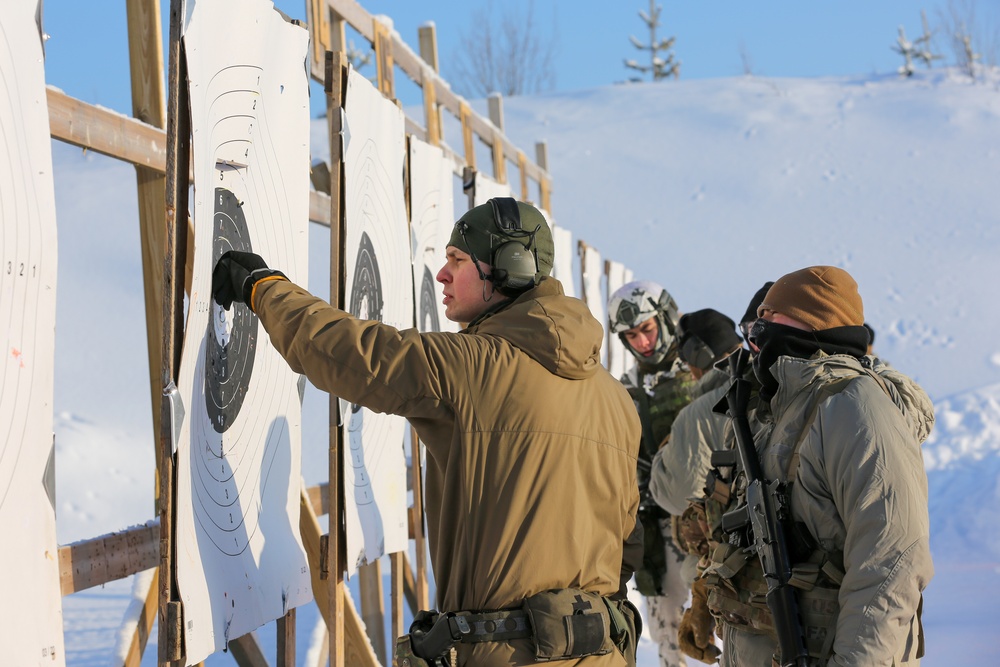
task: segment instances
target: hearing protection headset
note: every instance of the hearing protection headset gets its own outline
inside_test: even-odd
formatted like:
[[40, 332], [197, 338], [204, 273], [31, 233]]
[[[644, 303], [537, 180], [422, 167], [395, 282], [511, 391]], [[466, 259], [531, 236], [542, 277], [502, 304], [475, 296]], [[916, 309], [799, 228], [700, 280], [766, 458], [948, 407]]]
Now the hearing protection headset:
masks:
[[[522, 229], [519, 210], [516, 200], [510, 197], [496, 197], [488, 200], [493, 210], [495, 223], [501, 235], [491, 234], [492, 256], [489, 261], [493, 269], [491, 275], [486, 275], [480, 267], [479, 261], [466, 240], [466, 244], [470, 250], [470, 255], [482, 280], [489, 280], [496, 290], [507, 296], [515, 296], [535, 285], [535, 276], [538, 271], [537, 260], [533, 251], [535, 243], [535, 235], [539, 228], [529, 231]], [[458, 230], [464, 238], [469, 225], [463, 222]]]

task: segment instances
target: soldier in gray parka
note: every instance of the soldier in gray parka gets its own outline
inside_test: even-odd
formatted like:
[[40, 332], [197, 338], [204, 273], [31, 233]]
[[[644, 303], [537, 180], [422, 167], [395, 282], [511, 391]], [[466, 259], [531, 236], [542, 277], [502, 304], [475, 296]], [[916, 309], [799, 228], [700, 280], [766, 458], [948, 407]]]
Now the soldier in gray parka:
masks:
[[[754, 371], [761, 384], [759, 406], [750, 417], [765, 479], [786, 481], [791, 515], [788, 529], [793, 583], [811, 664], [860, 667], [918, 664], [924, 650], [921, 624], [922, 592], [934, 574], [929, 545], [927, 480], [920, 447], [933, 426], [933, 408], [927, 395], [914, 381], [866, 353], [869, 338], [856, 282], [845, 270], [828, 266], [814, 266], [782, 276], [767, 292], [748, 338], [760, 349], [754, 360]], [[777, 649], [772, 620], [761, 594], [767, 590], [758, 558], [733, 559], [733, 550], [716, 549], [705, 576], [709, 607], [722, 625], [723, 667], [763, 667], [771, 665]]]

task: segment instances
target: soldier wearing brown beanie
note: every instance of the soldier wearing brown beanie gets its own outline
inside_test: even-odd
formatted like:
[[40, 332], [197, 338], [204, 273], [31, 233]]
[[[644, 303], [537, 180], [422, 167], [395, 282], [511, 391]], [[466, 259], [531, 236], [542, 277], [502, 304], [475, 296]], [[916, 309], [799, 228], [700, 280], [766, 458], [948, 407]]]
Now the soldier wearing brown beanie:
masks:
[[[789, 510], [790, 559], [803, 638], [812, 664], [840, 666], [917, 665], [924, 651], [920, 619], [922, 593], [933, 574], [929, 545], [927, 485], [919, 444], [929, 435], [934, 419], [930, 399], [914, 381], [866, 354], [869, 335], [864, 326], [863, 304], [856, 282], [844, 269], [828, 266], [814, 266], [787, 274], [772, 284], [760, 305], [748, 339], [759, 348], [753, 368], [761, 384], [761, 400], [750, 417], [766, 482], [784, 482], [783, 498]], [[730, 544], [716, 550], [705, 576], [709, 607], [720, 622], [724, 652], [719, 664], [728, 667], [786, 664], [787, 656], [780, 656], [769, 611], [756, 602], [768, 591], [757, 556], [735, 566], [734, 556], [748, 537], [741, 528], [732, 530]], [[741, 503], [742, 489], [738, 478], [734, 494]]]

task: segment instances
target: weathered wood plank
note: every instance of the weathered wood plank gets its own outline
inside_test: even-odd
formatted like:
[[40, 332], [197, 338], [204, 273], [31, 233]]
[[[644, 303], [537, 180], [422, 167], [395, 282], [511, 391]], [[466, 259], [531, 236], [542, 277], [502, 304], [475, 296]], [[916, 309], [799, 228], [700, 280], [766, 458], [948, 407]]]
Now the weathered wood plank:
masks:
[[[321, 579], [320, 570], [321, 529], [307, 492], [304, 488], [300, 496], [300, 532], [309, 564], [312, 587], [316, 604], [329, 630], [332, 625], [331, 597], [327, 580]], [[338, 662], [331, 658], [331, 665], [357, 667], [380, 667], [349, 596], [345, 596], [343, 606], [345, 612], [343, 617], [341, 655]], [[334, 640], [331, 632], [328, 656], [334, 653]]]
[[384, 596], [381, 573], [381, 563], [379, 559], [371, 563], [363, 566], [358, 569], [359, 588], [361, 600], [361, 611], [367, 634], [370, 640], [380, 664], [386, 665], [386, 641], [384, 627]]
[[158, 590], [157, 582], [158, 572], [153, 572], [150, 582], [150, 586], [145, 598], [145, 601], [136, 624], [136, 628], [134, 632], [122, 663], [122, 667], [139, 667], [156, 617]]
[[[142, 260], [150, 392], [154, 433], [159, 433], [159, 412], [162, 387], [160, 378], [164, 252], [166, 221], [166, 184], [164, 171], [137, 165], [136, 170], [138, 194], [140, 238]], [[160, 22], [160, 0], [126, 0], [133, 117], [156, 128], [166, 129], [166, 109], [164, 95], [162, 33]]]
[[[329, 432], [327, 501], [330, 529], [325, 556], [331, 573], [318, 589], [314, 585], [314, 596], [318, 599], [323, 596], [327, 602], [327, 614], [325, 618], [330, 634], [330, 664], [336, 667], [361, 663], [355, 661], [345, 662], [351, 643], [349, 636], [352, 627], [346, 622], [350, 597], [345, 595], [343, 530], [340, 524], [340, 510], [343, 497], [343, 476], [340, 457], [341, 443], [339, 399], [331, 395], [329, 399]], [[326, 95], [328, 136], [330, 147], [330, 303], [343, 309], [345, 303], [346, 263], [343, 258], [344, 231], [343, 194], [343, 177], [342, 112], [347, 74], [346, 56], [342, 50], [326, 53], [324, 85]], [[354, 642], [358, 647], [366, 645], [360, 638], [355, 637]], [[316, 577], [321, 572], [316, 562]]]
[[285, 616], [277, 620], [276, 624], [277, 630], [277, 654], [276, 667], [296, 667], [296, 653], [295, 649], [296, 639], [296, 610], [293, 608], [288, 611]]
[[59, 547], [59, 564], [62, 595], [66, 595], [117, 580], [156, 566], [159, 560], [159, 526], [156, 521], [100, 537]]
[[164, 131], [134, 118], [92, 105], [71, 97], [52, 87], [47, 87], [47, 94], [51, 135], [56, 139], [164, 173], [166, 165], [166, 136]]
[[240, 667], [269, 667], [269, 664], [260, 645], [259, 641], [254, 632], [251, 632], [243, 636], [229, 641], [228, 648], [230, 653]]

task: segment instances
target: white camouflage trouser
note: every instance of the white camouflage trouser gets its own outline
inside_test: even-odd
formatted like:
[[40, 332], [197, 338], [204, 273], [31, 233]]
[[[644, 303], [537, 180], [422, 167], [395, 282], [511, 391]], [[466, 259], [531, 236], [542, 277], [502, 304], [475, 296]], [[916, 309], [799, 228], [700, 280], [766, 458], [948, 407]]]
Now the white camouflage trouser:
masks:
[[666, 550], [666, 572], [663, 589], [664, 595], [660, 596], [646, 597], [648, 630], [650, 638], [659, 646], [660, 667], [686, 667], [685, 655], [680, 651], [677, 638], [679, 626], [695, 574], [694, 562], [688, 563], [689, 558], [677, 547], [672, 535], [670, 516], [659, 520], [660, 529], [663, 536]]

